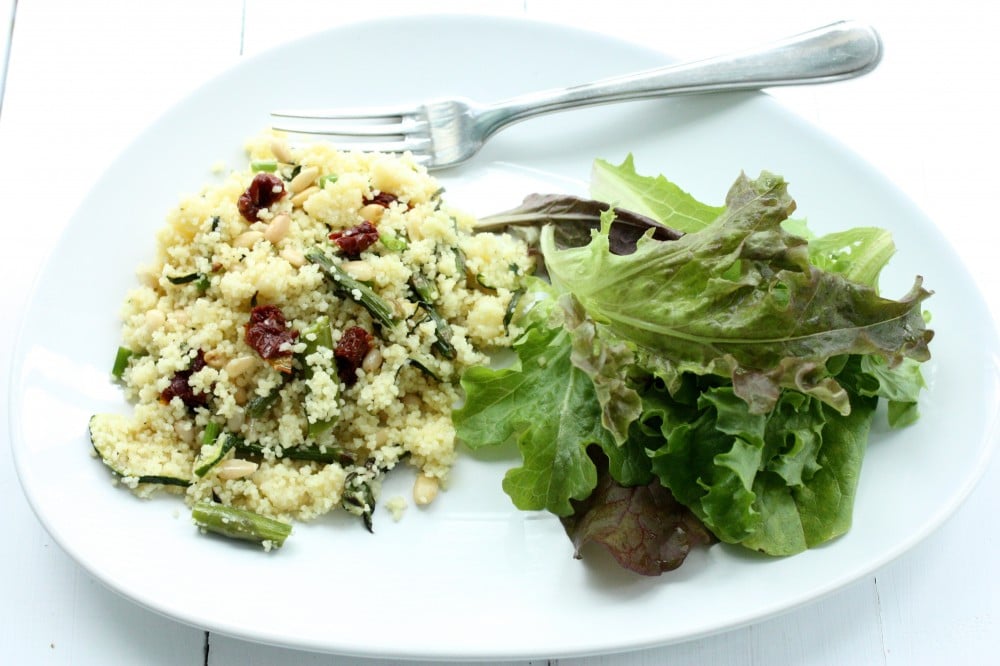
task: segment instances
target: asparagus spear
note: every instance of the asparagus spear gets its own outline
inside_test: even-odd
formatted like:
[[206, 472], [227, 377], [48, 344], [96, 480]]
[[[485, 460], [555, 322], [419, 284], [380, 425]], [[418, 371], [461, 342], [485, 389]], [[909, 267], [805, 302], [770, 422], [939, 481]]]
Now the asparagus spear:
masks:
[[433, 346], [446, 358], [454, 358], [455, 350], [451, 343], [453, 332], [449, 324], [434, 307], [433, 302], [439, 295], [435, 286], [421, 274], [415, 273], [411, 276], [410, 285], [417, 298], [419, 305], [430, 317], [435, 324], [436, 334], [436, 339]]
[[[308, 328], [302, 333], [306, 348], [301, 357], [305, 378], [311, 378], [315, 370], [304, 360], [321, 349], [333, 350], [334, 346], [329, 317], [321, 316]], [[336, 424], [336, 419], [324, 419], [313, 421], [311, 417], [307, 431], [308, 437], [316, 439], [329, 430]], [[307, 416], [311, 416], [306, 408]]]
[[321, 316], [314, 321], [313, 324], [303, 331], [302, 339], [306, 346], [306, 348], [301, 357], [305, 377], [308, 378], [312, 376], [313, 370], [305, 361], [306, 358], [320, 349], [334, 349], [329, 316]]
[[231, 538], [263, 543], [268, 542], [275, 547], [281, 547], [293, 528], [289, 524], [269, 518], [250, 511], [211, 502], [198, 502], [193, 506], [192, 515], [195, 523], [202, 529]]
[[[318, 462], [326, 464], [339, 463], [343, 465], [352, 462], [351, 456], [343, 449], [332, 445], [318, 446], [302, 446], [283, 448], [280, 456], [286, 459]], [[264, 455], [264, 449], [260, 444], [246, 441], [239, 439], [234, 447], [238, 456], [260, 457]]]
[[425, 310], [435, 324], [436, 334], [436, 338], [433, 345], [442, 355], [450, 359], [455, 357], [455, 350], [451, 342], [453, 332], [450, 326], [447, 322], [437, 311], [432, 304], [420, 300], [419, 306]]
[[116, 379], [121, 380], [130, 360], [135, 353], [131, 350], [123, 346], [119, 346], [117, 351], [112, 370], [112, 376]]
[[397, 321], [393, 315], [391, 306], [380, 297], [367, 285], [353, 278], [342, 270], [319, 248], [313, 248], [305, 254], [306, 258], [309, 262], [319, 266], [337, 293], [354, 300], [367, 308], [374, 318], [388, 328], [396, 327]]

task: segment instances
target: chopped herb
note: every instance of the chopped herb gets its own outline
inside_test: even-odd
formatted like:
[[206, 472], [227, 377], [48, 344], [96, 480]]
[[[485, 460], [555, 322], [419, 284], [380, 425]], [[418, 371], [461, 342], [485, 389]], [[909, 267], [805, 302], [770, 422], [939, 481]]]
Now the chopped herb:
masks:
[[310, 439], [315, 440], [333, 428], [337, 421], [336, 417], [331, 419], [322, 419], [314, 422], [310, 422], [307, 428], [307, 435]]
[[423, 362], [415, 358], [411, 357], [408, 360], [410, 364], [415, 367], [423, 373], [436, 381], [441, 381], [441, 378]]
[[410, 279], [410, 286], [416, 294], [419, 301], [426, 303], [432, 303], [438, 299], [439, 293], [434, 283], [430, 281], [424, 276], [418, 272], [414, 272]]
[[405, 251], [408, 247], [408, 243], [405, 237], [396, 236], [390, 232], [381, 232], [379, 235], [379, 239], [384, 246], [389, 250], [394, 251]]
[[503, 323], [505, 332], [509, 332], [509, 327], [521, 298], [525, 292], [525, 288], [520, 288], [513, 292], [503, 319]]
[[256, 396], [248, 402], [246, 409], [246, 413], [253, 418], [257, 418], [262, 416], [268, 412], [276, 403], [279, 397], [282, 386], [280, 385], [273, 389], [267, 394], [263, 396]]
[[176, 285], [180, 285], [194, 282], [204, 277], [201, 273], [196, 272], [180, 276], [167, 276], [168, 281], [172, 284]]

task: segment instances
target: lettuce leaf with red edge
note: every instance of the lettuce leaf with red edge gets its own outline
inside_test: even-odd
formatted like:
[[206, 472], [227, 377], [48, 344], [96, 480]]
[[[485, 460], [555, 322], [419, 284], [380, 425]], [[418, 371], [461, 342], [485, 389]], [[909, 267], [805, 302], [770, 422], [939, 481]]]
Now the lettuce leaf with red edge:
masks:
[[783, 388], [811, 394], [845, 415], [851, 410], [848, 394], [824, 368], [829, 358], [853, 353], [883, 356], [893, 365], [908, 357], [921, 362], [929, 357], [927, 345], [933, 334], [925, 328], [920, 303], [930, 295], [917, 278], [911, 291], [898, 300], [882, 298], [874, 288], [812, 266], [806, 240], [785, 231], [780, 225], [795, 207], [782, 177], [765, 173], [755, 180], [741, 175], [728, 193], [726, 210], [713, 224], [668, 243], [641, 238], [634, 253], [622, 256], [610, 253], [606, 223], [585, 247], [556, 249], [549, 226], [542, 230], [540, 245], [553, 286], [576, 297], [591, 318], [647, 355], [665, 381], [674, 386], [683, 373], [716, 374], [730, 379], [737, 394], [759, 415], [773, 408]]
[[[504, 370], [474, 368], [462, 377], [467, 403], [454, 414], [458, 437], [472, 448], [516, 441], [525, 464], [509, 471], [502, 485], [518, 508], [547, 509], [560, 517], [578, 552], [590, 541], [604, 545], [624, 567], [646, 574], [671, 569], [699, 539], [697, 527], [717, 539], [773, 555], [790, 555], [837, 537], [849, 529], [868, 435], [880, 400], [886, 400], [889, 425], [897, 428], [914, 422], [923, 381], [919, 365], [928, 359], [933, 332], [926, 328], [922, 303], [930, 294], [916, 277], [912, 290], [896, 301], [879, 295], [878, 276], [895, 249], [889, 234], [880, 229], [860, 227], [815, 238], [801, 221], [788, 219], [796, 207], [782, 178], [765, 172], [757, 179], [739, 176], [721, 208], [702, 204], [665, 178], [639, 176], [630, 156], [621, 166], [595, 162], [593, 195], [611, 207], [586, 205], [590, 236], [575, 233], [573, 243], [559, 242], [551, 225], [542, 229], [539, 246], [552, 284], [528, 291], [527, 334], [514, 346], [520, 362]], [[627, 207], [686, 233], [675, 240], [657, 240], [652, 230], [617, 246], [611, 230], [618, 206]], [[587, 227], [564, 211], [559, 224]]]
[[622, 567], [640, 574], [651, 576], [675, 569], [683, 563], [693, 547], [712, 544], [716, 539], [688, 508], [679, 503], [668, 490], [655, 479], [645, 484], [625, 486], [617, 482], [609, 469], [608, 460], [602, 451], [592, 447], [589, 452], [598, 470], [598, 482], [593, 492], [585, 500], [572, 502], [574, 510], [573, 515], [560, 519], [574, 547], [576, 559], [582, 559], [582, 550], [590, 542], [605, 548]]

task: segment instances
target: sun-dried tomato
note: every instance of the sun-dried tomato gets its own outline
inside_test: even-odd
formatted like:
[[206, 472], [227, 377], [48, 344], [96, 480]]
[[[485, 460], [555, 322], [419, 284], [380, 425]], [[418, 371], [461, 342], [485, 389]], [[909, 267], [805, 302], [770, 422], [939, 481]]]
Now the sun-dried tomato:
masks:
[[252, 348], [275, 369], [286, 374], [291, 372], [292, 351], [287, 347], [299, 337], [299, 331], [288, 327], [285, 317], [279, 308], [273, 305], [262, 305], [252, 308], [249, 320], [245, 326], [245, 339], [248, 345]]
[[160, 394], [161, 401], [165, 404], [169, 403], [174, 397], [179, 397], [188, 408], [205, 406], [208, 401], [208, 395], [194, 390], [188, 382], [191, 376], [206, 366], [203, 351], [199, 349], [189, 368], [177, 372], [173, 375], [168, 386]]
[[342, 252], [349, 256], [358, 256], [362, 252], [367, 249], [379, 239], [378, 229], [370, 221], [365, 221], [360, 224], [344, 231], [332, 232], [329, 237], [335, 242]]
[[239, 211], [244, 218], [251, 222], [256, 222], [259, 211], [268, 207], [282, 198], [286, 193], [283, 181], [277, 176], [271, 173], [259, 172], [254, 177], [246, 191], [240, 196], [237, 203]]
[[334, 352], [340, 378], [343, 383], [349, 386], [353, 385], [357, 379], [356, 371], [361, 365], [364, 359], [372, 348], [373, 335], [363, 328], [355, 326], [344, 330]]
[[375, 204], [383, 207], [388, 208], [390, 204], [398, 200], [396, 195], [386, 192], [380, 192], [371, 197], [366, 197], [363, 201], [363, 205]]

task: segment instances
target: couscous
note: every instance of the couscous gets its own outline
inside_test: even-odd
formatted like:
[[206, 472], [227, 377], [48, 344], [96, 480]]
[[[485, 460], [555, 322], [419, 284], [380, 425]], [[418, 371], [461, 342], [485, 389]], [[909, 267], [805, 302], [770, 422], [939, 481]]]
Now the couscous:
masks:
[[[142, 497], [160, 491], [181, 493], [191, 507], [210, 503], [281, 521], [310, 520], [341, 506], [363, 517], [369, 528], [382, 474], [404, 461], [417, 469], [412, 499], [417, 506], [432, 501], [445, 484], [456, 454], [451, 414], [462, 369], [487, 362], [490, 349], [508, 346], [518, 334], [509, 318], [522, 280], [533, 268], [525, 243], [509, 235], [472, 233], [474, 219], [445, 205], [439, 184], [407, 156], [339, 152], [319, 141], [291, 149], [281, 136], [265, 134], [247, 143], [250, 168], [229, 173], [219, 183], [181, 201], [158, 234], [156, 260], [139, 270], [140, 284], [128, 293], [122, 311], [122, 340], [114, 371], [134, 409], [131, 415], [101, 414], [91, 418], [90, 429], [95, 451], [121, 482]], [[395, 498], [389, 507], [398, 518], [406, 501]]]

